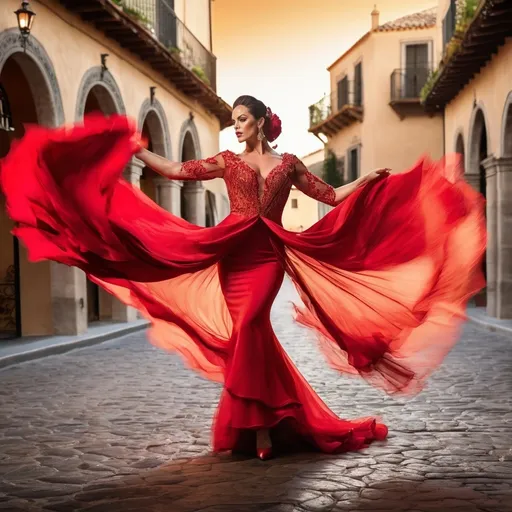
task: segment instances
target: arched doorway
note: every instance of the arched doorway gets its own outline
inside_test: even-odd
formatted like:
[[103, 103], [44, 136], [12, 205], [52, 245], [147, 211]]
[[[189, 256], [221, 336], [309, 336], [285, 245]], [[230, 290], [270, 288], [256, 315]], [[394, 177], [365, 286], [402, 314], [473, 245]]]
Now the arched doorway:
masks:
[[[102, 72], [101, 68], [91, 68], [84, 76], [79, 87], [79, 91], [75, 116], [80, 121], [83, 117], [93, 113], [101, 113], [108, 116], [117, 113], [124, 113], [125, 110], [119, 89], [112, 75], [107, 71]], [[88, 325], [104, 320], [111, 320], [117, 315], [114, 315], [114, 302], [118, 299], [113, 299], [111, 295], [87, 278], [86, 283], [87, 309], [87, 321]]]
[[[475, 183], [478, 183], [478, 188], [484, 197], [486, 196], [486, 188], [485, 169], [482, 163], [488, 156], [488, 140], [487, 129], [484, 115], [482, 110], [478, 109], [474, 115], [472, 127], [470, 134], [469, 155], [469, 166], [467, 170], [468, 174], [475, 176]], [[476, 181], [476, 175], [478, 178]]]
[[465, 154], [464, 141], [462, 133], [459, 133], [456, 139], [455, 150], [455, 152], [461, 156], [461, 163], [463, 167], [463, 171], [465, 167]]
[[[148, 142], [148, 149], [158, 155], [170, 159], [170, 144], [168, 130], [164, 111], [160, 104], [154, 99], [152, 106], [148, 101], [144, 104], [139, 117], [139, 127], [143, 136]], [[140, 187], [143, 192], [155, 202], [159, 204], [159, 190], [158, 181], [163, 179], [158, 174], [148, 167], [143, 167], [140, 182]]]
[[[10, 119], [2, 124], [0, 131], [0, 159], [7, 154], [13, 141], [22, 137], [25, 132], [24, 125], [36, 123], [47, 126], [57, 126], [63, 122], [63, 111], [60, 93], [50, 59], [38, 41], [32, 37], [28, 38], [26, 52], [21, 48], [18, 30], [10, 29], [0, 33], [0, 84], [2, 92], [3, 111], [9, 111]], [[0, 340], [20, 336], [49, 335], [54, 333], [52, 285], [52, 264], [48, 261], [30, 264], [26, 251], [11, 234], [14, 225], [5, 212], [5, 199], [0, 192]]]
[[[469, 134], [468, 157], [468, 166], [466, 170], [466, 176], [472, 176], [472, 183], [486, 199], [487, 193], [486, 171], [483, 162], [488, 158], [488, 136], [486, 123], [484, 113], [480, 107], [473, 113], [473, 120]], [[493, 290], [495, 286], [495, 263], [491, 254], [491, 258], [488, 258], [489, 247], [496, 242], [491, 240], [483, 260], [483, 272], [486, 279], [489, 277], [489, 285]], [[487, 306], [487, 288], [475, 297], [476, 306]], [[494, 222], [495, 215], [492, 213], [489, 219]], [[486, 209], [489, 210], [489, 204]]]
[[[195, 218], [195, 210], [197, 206], [195, 203], [196, 196], [195, 192], [200, 183], [193, 181], [188, 181], [183, 184], [181, 191], [181, 217], [190, 222], [194, 222]], [[187, 131], [183, 140], [181, 155], [181, 161], [184, 162], [197, 159], [196, 151], [193, 138], [191, 132]]]

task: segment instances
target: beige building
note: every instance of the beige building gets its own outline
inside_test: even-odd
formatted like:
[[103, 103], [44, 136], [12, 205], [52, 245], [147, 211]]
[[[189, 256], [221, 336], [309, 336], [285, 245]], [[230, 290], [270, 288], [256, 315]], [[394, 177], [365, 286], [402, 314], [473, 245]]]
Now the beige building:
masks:
[[423, 91], [425, 107], [432, 112], [444, 112], [444, 143], [447, 154], [455, 151], [464, 154], [466, 179], [486, 197], [488, 236], [488, 244], [485, 267], [487, 280], [486, 303], [488, 315], [499, 318], [512, 318], [512, 3], [507, 0], [440, 0], [437, 11], [439, 21], [436, 38], [437, 49], [435, 71]]
[[[86, 2], [32, 1], [29, 7], [36, 14], [33, 25], [24, 45], [14, 12], [22, 6], [19, 0], [3, 0], [0, 4], [0, 158], [6, 154], [13, 140], [23, 136], [23, 123], [37, 123], [52, 127], [81, 120], [85, 114], [95, 111], [126, 114], [137, 120], [139, 128], [149, 139], [150, 149], [167, 158], [181, 161], [213, 155], [218, 152], [219, 131], [230, 124], [231, 110], [216, 93], [216, 60], [211, 50], [210, 0], [90, 0]], [[12, 225], [5, 213], [4, 200], [0, 194], [0, 337], [84, 333], [92, 322], [105, 321], [125, 322], [135, 318], [135, 313], [89, 282], [80, 270], [49, 262], [29, 263], [25, 251], [10, 234]], [[162, 179], [134, 159], [126, 170], [126, 179], [138, 186], [162, 207], [199, 225], [214, 225], [229, 212], [227, 195], [222, 181], [177, 183]]]
[[443, 137], [442, 116], [435, 113], [427, 116], [420, 103], [420, 92], [429, 75], [433, 58], [438, 52], [435, 8], [383, 24], [379, 24], [379, 12], [375, 9], [371, 14], [371, 29], [329, 67], [331, 86], [331, 93], [310, 108], [310, 132], [319, 137], [338, 158], [338, 168], [346, 183], [378, 167], [387, 167], [401, 171], [410, 167], [422, 154], [427, 153], [434, 158], [442, 157], [443, 150]]
[[[290, 231], [300, 232], [309, 228], [322, 217], [331, 208], [309, 197], [293, 186], [283, 212], [282, 219], [283, 227]], [[309, 171], [321, 177], [323, 174], [324, 150], [322, 149], [311, 153], [302, 157], [302, 161]]]

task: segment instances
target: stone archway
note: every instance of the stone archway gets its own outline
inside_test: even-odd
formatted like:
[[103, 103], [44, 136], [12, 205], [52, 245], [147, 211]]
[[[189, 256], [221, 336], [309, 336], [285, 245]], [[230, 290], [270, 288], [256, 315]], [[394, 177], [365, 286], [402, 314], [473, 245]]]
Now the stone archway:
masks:
[[[88, 70], [84, 75], [79, 86], [75, 111], [75, 121], [81, 121], [87, 113], [100, 112], [105, 115], [125, 114], [125, 108], [119, 87], [111, 73], [107, 70], [103, 70], [99, 67], [95, 67]], [[137, 318], [133, 311], [96, 284], [86, 278], [85, 274], [82, 274], [81, 285], [86, 298], [85, 302], [86, 320], [88, 325], [101, 321], [119, 321], [124, 322]]]
[[[148, 149], [153, 152], [172, 161], [172, 154], [171, 145], [167, 120], [165, 112], [159, 101], [155, 99], [146, 99], [142, 105], [139, 113], [138, 122], [138, 128], [141, 132], [143, 136], [148, 142]], [[169, 180], [160, 176], [150, 168], [144, 166], [141, 162], [140, 169], [140, 188], [148, 197], [168, 211], [180, 217], [180, 196], [181, 182], [173, 180]]]
[[486, 188], [485, 169], [482, 162], [488, 157], [489, 140], [488, 133], [488, 127], [484, 113], [483, 108], [479, 106], [475, 109], [473, 113], [469, 131], [469, 138], [466, 173], [466, 177], [471, 184], [486, 197]]
[[107, 70], [102, 70], [100, 66], [89, 69], [84, 75], [78, 89], [78, 93], [75, 111], [75, 121], [81, 121], [86, 113], [99, 110], [106, 115], [110, 115], [115, 113], [122, 114], [126, 113], [124, 104], [120, 90], [112, 74]]
[[507, 158], [512, 157], [512, 90], [508, 96], [505, 105], [502, 118], [501, 139], [501, 156]]
[[[0, 338], [8, 337], [55, 334], [59, 319], [56, 310], [59, 306], [62, 292], [55, 288], [54, 283], [65, 267], [48, 261], [33, 263], [29, 263], [26, 251], [11, 234], [13, 226], [5, 211], [5, 200], [0, 193]], [[18, 29], [9, 29], [0, 33], [0, 82], [5, 92], [12, 116], [13, 131], [0, 131], [0, 157], [5, 156], [13, 140], [24, 136], [24, 123], [35, 123], [51, 127], [56, 127], [64, 122], [64, 113], [60, 91], [52, 63], [42, 44], [34, 36], [28, 37], [26, 51], [22, 48]]]

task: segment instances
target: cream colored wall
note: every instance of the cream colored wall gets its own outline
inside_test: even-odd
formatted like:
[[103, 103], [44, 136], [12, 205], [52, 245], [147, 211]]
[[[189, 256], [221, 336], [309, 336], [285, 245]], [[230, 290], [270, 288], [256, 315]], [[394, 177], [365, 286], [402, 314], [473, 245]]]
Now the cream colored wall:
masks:
[[[142, 103], [149, 95], [149, 86], [157, 86], [156, 96], [163, 106], [167, 114], [173, 151], [173, 155], [177, 155], [181, 125], [188, 117], [190, 111], [194, 112], [194, 119], [199, 131], [204, 153], [215, 153], [218, 149], [219, 122], [215, 117], [190, 98], [180, 92], [167, 80], [149, 66], [98, 31], [94, 30], [91, 25], [82, 22], [53, 0], [45, 0], [44, 4], [37, 2], [33, 7], [37, 14], [32, 33], [43, 45], [53, 63], [59, 84], [67, 122], [73, 122], [80, 80], [87, 70], [100, 64], [100, 53], [109, 53], [107, 66], [119, 86], [128, 115], [137, 117]], [[13, 27], [16, 21], [14, 15], [0, 16], [0, 30]], [[9, 13], [19, 7], [17, 0], [3, 0], [2, 11]]]
[[206, 48], [211, 51], [210, 38], [210, 21], [209, 14], [210, 0], [175, 0], [175, 11], [177, 16]]
[[337, 80], [347, 73], [349, 81], [353, 81], [355, 64], [362, 61], [364, 119], [362, 123], [356, 123], [341, 130], [329, 140], [328, 146], [339, 156], [346, 156], [348, 148], [361, 142], [361, 173], [365, 174], [377, 167], [390, 167], [396, 171], [408, 169], [423, 153], [428, 153], [434, 158], [441, 158], [443, 148], [441, 116], [430, 117], [426, 115], [404, 117], [403, 121], [390, 106], [390, 78], [393, 71], [405, 66], [403, 59], [403, 44], [428, 41], [432, 43], [432, 50], [435, 55], [436, 28], [418, 30], [376, 32], [355, 48], [331, 69], [331, 87], [335, 92]]
[[[93, 28], [88, 24], [83, 23], [54, 1], [48, 0], [33, 5], [37, 13], [32, 33], [44, 46], [53, 63], [59, 84], [64, 107], [66, 122], [74, 122], [76, 104], [81, 78], [89, 68], [100, 65], [100, 53], [109, 53], [107, 64], [109, 70], [118, 84], [128, 115], [137, 118], [142, 104], [149, 95], [149, 86], [157, 85], [156, 96], [167, 114], [173, 158], [179, 159], [179, 138], [182, 125], [188, 118], [191, 111], [194, 115], [194, 120], [199, 134], [202, 156], [215, 155], [219, 150], [219, 134], [220, 128], [218, 119], [197, 103], [180, 92], [150, 67]], [[187, 4], [187, 15], [206, 24], [208, 0], [195, 0]], [[220, 179], [215, 182], [205, 182], [205, 187], [218, 195], [226, 193], [224, 184]], [[15, 15], [0, 16], [0, 30], [12, 27], [15, 22]], [[19, 7], [19, 2], [12, 0], [5, 0], [6, 4], [2, 6], [2, 11], [9, 13]], [[205, 11], [204, 16], [198, 14], [201, 10]], [[73, 57], [80, 54], [79, 59]]]
[[[315, 200], [305, 195], [305, 194], [293, 187], [283, 212], [282, 220], [284, 228], [291, 231], [302, 231], [308, 228], [316, 222], [319, 218], [319, 203]], [[301, 157], [301, 160], [307, 168], [311, 168], [312, 166], [324, 160], [324, 150], [322, 149]], [[292, 208], [292, 198], [298, 201], [297, 208]]]
[[[32, 34], [43, 46], [53, 64], [60, 90], [66, 123], [74, 122], [76, 105], [81, 79], [90, 68], [100, 66], [100, 53], [109, 53], [107, 65], [121, 92], [127, 115], [137, 119], [142, 104], [149, 96], [149, 86], [156, 86], [156, 96], [166, 112], [170, 135], [173, 159], [179, 159], [180, 130], [192, 111], [199, 136], [202, 157], [216, 154], [219, 150], [219, 135], [220, 127], [218, 119], [191, 98], [181, 93], [168, 81], [148, 65], [94, 28], [92, 24], [86, 24], [66, 10], [55, 0], [43, 0], [30, 4], [37, 15], [33, 27]], [[36, 265], [27, 263], [23, 256], [21, 262], [23, 334], [52, 334], [51, 287], [50, 267], [48, 262]], [[194, 8], [190, 9], [191, 2], [187, 2], [188, 16], [195, 35], [209, 47], [209, 23], [206, 10], [207, 0], [194, 0]], [[15, 27], [16, 19], [13, 13], [21, 3], [16, 0], [2, 0], [0, 7], [0, 31]], [[203, 183], [205, 187], [215, 193], [217, 205], [224, 205], [227, 194], [222, 179]], [[85, 296], [85, 280], [77, 282], [76, 296]], [[26, 288], [38, 286], [38, 294], [26, 294]], [[40, 301], [34, 304], [31, 296]]]
[[445, 110], [446, 136], [445, 140], [447, 153], [455, 150], [455, 142], [459, 133], [463, 134], [466, 159], [466, 169], [469, 169], [468, 150], [469, 136], [473, 120], [474, 103], [483, 110], [486, 123], [488, 139], [488, 154], [493, 154], [498, 157], [503, 156], [502, 132], [503, 126], [503, 115], [508, 96], [512, 91], [512, 40], [509, 40], [470, 83], [447, 105]]
[[[290, 231], [302, 231], [308, 228], [315, 223], [319, 219], [318, 212], [318, 202], [302, 193], [302, 192], [292, 187], [289, 198], [283, 211], [282, 222], [284, 228]], [[292, 208], [292, 199], [296, 199], [298, 208]]]

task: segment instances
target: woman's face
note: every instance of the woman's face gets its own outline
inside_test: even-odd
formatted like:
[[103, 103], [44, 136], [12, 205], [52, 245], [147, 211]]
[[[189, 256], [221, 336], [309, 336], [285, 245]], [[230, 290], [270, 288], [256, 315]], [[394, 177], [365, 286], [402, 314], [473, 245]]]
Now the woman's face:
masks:
[[245, 141], [257, 138], [260, 125], [263, 126], [264, 120], [262, 119], [258, 121], [256, 119], [250, 112], [246, 106], [240, 105], [233, 110], [232, 117], [235, 123], [234, 127], [238, 142], [245, 142]]

